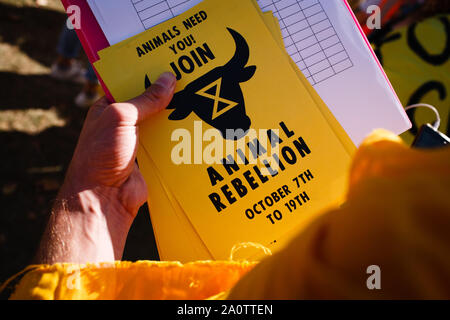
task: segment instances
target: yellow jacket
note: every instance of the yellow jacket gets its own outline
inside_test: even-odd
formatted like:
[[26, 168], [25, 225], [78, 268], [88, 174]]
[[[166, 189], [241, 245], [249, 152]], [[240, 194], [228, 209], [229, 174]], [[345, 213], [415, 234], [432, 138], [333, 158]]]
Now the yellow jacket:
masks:
[[[118, 262], [111, 264], [87, 265], [81, 266], [68, 264], [49, 266], [31, 266], [3, 286], [2, 290], [12, 290], [11, 299], [201, 299], [214, 298], [251, 299], [368, 299], [375, 298], [450, 299], [450, 148], [431, 151], [414, 150], [404, 146], [398, 137], [380, 130], [368, 138], [355, 155], [349, 178], [349, 188], [346, 202], [340, 208], [324, 213], [282, 251], [256, 265], [248, 262], [197, 262], [184, 265], [173, 262]], [[379, 266], [381, 290], [370, 290], [367, 285], [372, 274], [366, 272], [370, 266]]]

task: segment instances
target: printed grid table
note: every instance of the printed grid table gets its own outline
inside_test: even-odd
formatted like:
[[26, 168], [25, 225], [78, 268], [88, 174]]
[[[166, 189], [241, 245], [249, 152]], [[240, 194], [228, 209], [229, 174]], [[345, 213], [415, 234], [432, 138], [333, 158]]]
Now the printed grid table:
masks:
[[201, 0], [131, 0], [138, 15], [145, 29], [148, 29], [158, 24], [162, 21], [165, 21], [174, 17], [182, 13], [190, 8], [194, 5], [201, 2]]
[[279, 20], [286, 48], [286, 50], [312, 85], [314, 85], [326, 80], [352, 67], [353, 64], [347, 52], [322, 6], [319, 0], [257, 0], [263, 12], [272, 11]]
[[[279, 20], [286, 50], [313, 86], [332, 77], [352, 67], [353, 64], [349, 56], [319, 0], [256, 0], [264, 12], [272, 11]], [[131, 0], [144, 28], [148, 29], [185, 11], [202, 0]]]

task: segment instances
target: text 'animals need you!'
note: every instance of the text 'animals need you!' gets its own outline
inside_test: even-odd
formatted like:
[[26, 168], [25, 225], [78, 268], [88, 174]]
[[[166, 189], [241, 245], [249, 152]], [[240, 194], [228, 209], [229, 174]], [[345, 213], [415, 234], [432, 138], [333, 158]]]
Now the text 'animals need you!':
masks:
[[[181, 38], [183, 28], [184, 30], [190, 30], [205, 21], [208, 17], [207, 13], [204, 11], [199, 11], [199, 12], [182, 21], [182, 26], [175, 26], [153, 37], [136, 48], [138, 57], [141, 58], [170, 42], [168, 45], [172, 53], [176, 55], [188, 49], [197, 43], [193, 35], [191, 34]], [[212, 52], [207, 43], [205, 43], [192, 50], [190, 50], [188, 54], [180, 56], [178, 61], [169, 63], [178, 80], [182, 79], [182, 73], [192, 73], [196, 67], [200, 67], [212, 60], [216, 58]], [[171, 41], [177, 38], [179, 38], [177, 42]]]

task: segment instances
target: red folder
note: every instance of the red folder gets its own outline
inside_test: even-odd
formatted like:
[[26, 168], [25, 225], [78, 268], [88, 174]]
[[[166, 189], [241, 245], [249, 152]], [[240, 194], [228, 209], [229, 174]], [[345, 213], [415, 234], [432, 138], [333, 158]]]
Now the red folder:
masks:
[[[81, 12], [81, 29], [76, 29], [76, 31], [84, 50], [91, 64], [99, 60], [98, 52], [110, 46], [110, 45], [87, 2], [86, 0], [62, 0], [62, 3], [66, 10], [72, 5], [75, 5], [79, 7]], [[105, 94], [110, 102], [114, 102], [114, 99], [98, 73], [94, 66], [94, 70], [105, 93]]]

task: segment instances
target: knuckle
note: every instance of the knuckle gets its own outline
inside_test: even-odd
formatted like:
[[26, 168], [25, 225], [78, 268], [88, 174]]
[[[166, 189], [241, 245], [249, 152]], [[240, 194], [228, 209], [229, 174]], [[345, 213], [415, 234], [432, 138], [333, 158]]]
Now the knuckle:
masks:
[[112, 121], [119, 122], [120, 122], [126, 119], [129, 113], [128, 109], [127, 104], [119, 103], [114, 103], [109, 106], [107, 110], [108, 111], [108, 115]]
[[152, 102], [154, 103], [158, 103], [165, 100], [167, 95], [167, 91], [166, 88], [161, 85], [157, 83], [156, 83], [152, 85], [151, 89], [145, 92], [144, 96]]

